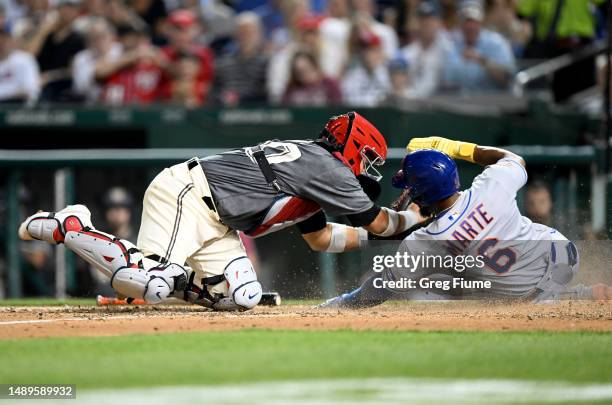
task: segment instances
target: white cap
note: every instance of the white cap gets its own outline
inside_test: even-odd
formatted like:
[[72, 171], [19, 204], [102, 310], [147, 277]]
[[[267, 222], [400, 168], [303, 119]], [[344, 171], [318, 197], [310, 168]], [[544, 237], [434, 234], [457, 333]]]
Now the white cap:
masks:
[[484, 14], [482, 5], [480, 1], [474, 1], [470, 0], [462, 3], [459, 10], [459, 16], [461, 20], [473, 20], [477, 21], [482, 22], [484, 18]]

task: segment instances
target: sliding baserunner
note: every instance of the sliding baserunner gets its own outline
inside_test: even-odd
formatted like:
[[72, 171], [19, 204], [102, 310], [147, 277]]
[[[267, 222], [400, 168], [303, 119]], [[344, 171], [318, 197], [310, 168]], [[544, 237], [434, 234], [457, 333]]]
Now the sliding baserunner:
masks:
[[[399, 252], [421, 257], [423, 264], [426, 256], [435, 265], [409, 269], [395, 265], [371, 277], [356, 290], [327, 301], [322, 307], [363, 307], [377, 305], [387, 300], [396, 292], [406, 293], [408, 297], [432, 297], [448, 299], [471, 297], [499, 297], [540, 301], [559, 298], [598, 299], [612, 299], [612, 290], [604, 285], [567, 287], [579, 268], [579, 255], [576, 246], [555, 229], [535, 223], [520, 214], [516, 201], [516, 192], [528, 182], [525, 162], [521, 157], [506, 150], [436, 137], [411, 139], [401, 168], [392, 180], [394, 187], [404, 190], [409, 199], [429, 215], [429, 219], [405, 238]], [[458, 171], [454, 159], [466, 160], [486, 167], [467, 190], [460, 191]], [[475, 263], [464, 271], [458, 272], [456, 264], [448, 268], [436, 262], [436, 256], [445, 257], [455, 257], [471, 255]], [[444, 283], [452, 288], [444, 290]], [[389, 287], [402, 284], [401, 288]], [[472, 283], [480, 280], [487, 283]], [[440, 288], [429, 289], [432, 285]]]

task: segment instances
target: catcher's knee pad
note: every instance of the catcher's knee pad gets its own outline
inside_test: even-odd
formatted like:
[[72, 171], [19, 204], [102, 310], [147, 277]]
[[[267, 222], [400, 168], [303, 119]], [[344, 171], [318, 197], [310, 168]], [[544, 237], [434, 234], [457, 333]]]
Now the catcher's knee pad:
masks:
[[181, 291], [185, 289], [187, 285], [187, 272], [182, 266], [171, 263], [171, 264], [152, 268], [148, 270], [140, 268], [123, 267], [115, 271], [111, 279], [111, 286], [118, 292], [123, 295], [133, 298], [141, 297], [147, 302], [153, 304], [159, 303], [169, 298], [176, 291]]
[[109, 277], [113, 275], [117, 269], [125, 267], [134, 267], [138, 266], [143, 257], [140, 251], [130, 242], [126, 240], [120, 240], [109, 234], [95, 230], [87, 229], [77, 231], [72, 231], [66, 232], [64, 243], [71, 250], [101, 271]]
[[261, 285], [257, 280], [257, 275], [253, 268], [251, 261], [245, 256], [232, 260], [226, 267], [224, 271], [224, 275], [229, 285], [228, 290], [229, 295], [237, 305], [248, 309], [252, 308], [258, 304], [262, 295], [262, 289]]

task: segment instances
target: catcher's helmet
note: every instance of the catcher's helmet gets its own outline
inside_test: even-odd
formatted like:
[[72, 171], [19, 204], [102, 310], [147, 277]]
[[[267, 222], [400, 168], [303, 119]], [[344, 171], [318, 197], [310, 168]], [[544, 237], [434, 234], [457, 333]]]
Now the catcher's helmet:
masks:
[[392, 183], [394, 187], [408, 190], [409, 198], [420, 206], [426, 207], [451, 196], [459, 190], [460, 185], [458, 173], [456, 164], [452, 158], [445, 154], [436, 150], [417, 150], [405, 156], [402, 162], [402, 169], [395, 174], [392, 179]]
[[383, 165], [387, 156], [387, 143], [383, 136], [377, 128], [362, 116], [354, 111], [330, 118], [321, 133], [321, 138], [332, 148], [333, 154], [352, 170], [356, 176], [366, 175], [379, 181], [382, 176], [374, 167]]

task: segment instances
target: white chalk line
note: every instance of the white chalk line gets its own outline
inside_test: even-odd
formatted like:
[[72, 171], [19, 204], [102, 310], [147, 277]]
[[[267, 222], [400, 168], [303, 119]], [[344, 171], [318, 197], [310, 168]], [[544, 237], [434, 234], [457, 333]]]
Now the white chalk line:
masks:
[[126, 319], [134, 319], [134, 316], [113, 316], [111, 317], [73, 318], [44, 319], [23, 320], [7, 321], [0, 321], [0, 326], [9, 325], [27, 324], [50, 323], [56, 322], [75, 321], [88, 321], [103, 320]]
[[385, 378], [366, 378], [358, 379], [287, 381], [208, 386], [182, 386], [117, 389], [77, 390], [75, 403], [84, 405], [121, 403], [155, 405], [169, 404], [190, 405], [196, 404], [233, 405], [255, 404], [276, 405], [316, 405], [355, 404], [359, 405], [428, 404], [525, 404], [548, 404], [584, 401], [603, 401], [612, 400], [612, 384], [592, 384], [580, 385], [562, 382], [539, 382], [519, 380]]

